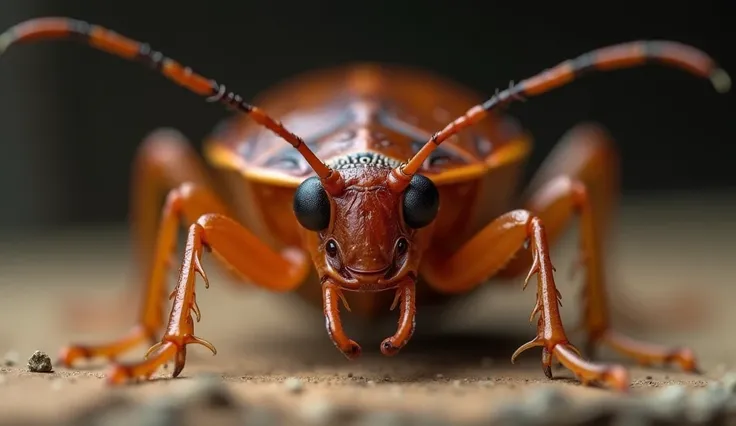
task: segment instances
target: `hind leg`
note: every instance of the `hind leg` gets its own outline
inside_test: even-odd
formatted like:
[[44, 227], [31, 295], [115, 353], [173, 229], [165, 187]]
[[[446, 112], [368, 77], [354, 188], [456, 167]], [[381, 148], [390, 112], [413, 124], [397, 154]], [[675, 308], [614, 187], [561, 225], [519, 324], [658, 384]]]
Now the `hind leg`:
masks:
[[[611, 221], [611, 213], [616, 204], [618, 177], [618, 156], [609, 136], [599, 127], [592, 125], [580, 125], [569, 132], [542, 168], [531, 184], [524, 200], [524, 207], [538, 215], [545, 224], [551, 244], [559, 238], [573, 215], [579, 215], [581, 231], [581, 255], [580, 264], [585, 270], [585, 277], [582, 325], [587, 334], [589, 352], [598, 344], [605, 344], [620, 353], [630, 357], [645, 365], [656, 363], [677, 363], [686, 371], [696, 371], [696, 363], [692, 351], [686, 348], [669, 348], [637, 341], [612, 330], [606, 285], [606, 271], [604, 267], [604, 240]], [[508, 276], [521, 275], [527, 271], [532, 260], [527, 252], [522, 252], [506, 268], [503, 275]]]
[[68, 367], [81, 358], [105, 357], [114, 358], [147, 340], [157, 339], [163, 326], [163, 311], [165, 278], [161, 278], [161, 284], [152, 285], [148, 278], [152, 273], [157, 232], [159, 227], [161, 207], [167, 192], [187, 182], [211, 188], [212, 183], [206, 167], [184, 136], [175, 130], [160, 129], [153, 132], [143, 141], [136, 157], [132, 172], [130, 217], [132, 224], [133, 244], [136, 270], [132, 277], [146, 284], [141, 293], [132, 291], [121, 298], [116, 298], [116, 303], [93, 302], [89, 300], [73, 301], [69, 304], [72, 319], [88, 322], [90, 318], [116, 317], [128, 312], [135, 296], [142, 295], [143, 299], [136, 325], [128, 334], [108, 344], [90, 345], [75, 345], [62, 349], [60, 362]]

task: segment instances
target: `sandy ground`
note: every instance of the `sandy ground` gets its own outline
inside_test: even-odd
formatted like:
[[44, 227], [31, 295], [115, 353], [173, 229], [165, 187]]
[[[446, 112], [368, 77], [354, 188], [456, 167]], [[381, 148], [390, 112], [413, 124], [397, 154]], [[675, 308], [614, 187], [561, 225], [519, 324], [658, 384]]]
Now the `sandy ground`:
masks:
[[[85, 327], [65, 321], [64, 300], [81, 296], [114, 306], [128, 280], [127, 235], [119, 230], [95, 229], [29, 238], [9, 235], [0, 246], [0, 313], [0, 353], [15, 351], [20, 362], [0, 369], [0, 422], [69, 420], [84, 409], [119, 394], [141, 401], [185, 391], [202, 372], [216, 375], [240, 402], [289, 409], [292, 413], [315, 414], [325, 407], [356, 407], [368, 412], [389, 409], [428, 414], [436, 418], [476, 420], [526, 398], [537, 389], [559, 389], [576, 403], [593, 404], [619, 397], [607, 390], [580, 386], [562, 367], [554, 370], [560, 380], [546, 380], [540, 367], [540, 350], [529, 351], [513, 366], [508, 359], [517, 346], [532, 337], [534, 328], [526, 322], [533, 303], [533, 292], [521, 293], [519, 280], [508, 285], [487, 286], [474, 297], [453, 306], [445, 313], [428, 312], [423, 315], [441, 319], [442, 327], [422, 329], [426, 322], [419, 312], [418, 335], [398, 357], [384, 358], [378, 350], [378, 344], [390, 331], [390, 325], [378, 325], [353, 334], [363, 346], [364, 356], [359, 361], [348, 362], [328, 341], [320, 312], [292, 297], [232, 286], [210, 266], [212, 287], [198, 293], [203, 319], [196, 332], [216, 345], [219, 352], [213, 358], [206, 349], [192, 346], [181, 379], [169, 380], [170, 371], [161, 370], [160, 380], [116, 390], [106, 388], [100, 363], [74, 370], [58, 368], [51, 374], [29, 373], [24, 364], [34, 350], [44, 350], [55, 358], [59, 347], [71, 340], [92, 342], [117, 336], [131, 324], [136, 306], [130, 306], [129, 318], [103, 317], [89, 319]], [[736, 203], [726, 203], [724, 198], [700, 197], [631, 204], [624, 207], [611, 263], [615, 278], [617, 306], [634, 318], [634, 322], [617, 315], [619, 330], [657, 343], [688, 344], [700, 357], [703, 375], [686, 374], [667, 368], [631, 366], [633, 398], [679, 383], [689, 388], [702, 388], [736, 366], [736, 345], [732, 326], [736, 317], [731, 301], [736, 297], [733, 238], [736, 234]], [[577, 319], [579, 280], [568, 279], [577, 232], [571, 232], [553, 254], [563, 299], [563, 317], [571, 331]], [[302, 392], [289, 391], [290, 376], [300, 379]], [[631, 364], [604, 349], [601, 357]], [[136, 359], [147, 349], [143, 348], [125, 358]], [[579, 334], [569, 333], [578, 342]]]

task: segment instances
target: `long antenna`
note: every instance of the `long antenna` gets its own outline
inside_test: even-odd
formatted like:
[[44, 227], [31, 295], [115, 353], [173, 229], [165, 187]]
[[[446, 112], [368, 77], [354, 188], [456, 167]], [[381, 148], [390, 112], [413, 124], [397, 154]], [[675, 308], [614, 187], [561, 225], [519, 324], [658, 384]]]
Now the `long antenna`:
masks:
[[416, 174], [430, 154], [443, 142], [460, 131], [480, 121], [493, 109], [507, 105], [513, 101], [539, 95], [572, 82], [585, 73], [595, 71], [607, 71], [633, 67], [651, 63], [659, 63], [683, 69], [697, 76], [709, 78], [717, 92], [724, 93], [730, 90], [731, 80], [728, 74], [716, 64], [714, 60], [703, 52], [691, 46], [671, 41], [633, 41], [594, 50], [559, 64], [519, 83], [499, 92], [483, 103], [473, 106], [462, 116], [456, 119], [434, 135], [407, 163], [395, 169], [392, 173], [392, 188], [397, 191], [405, 189], [414, 174]]
[[225, 85], [196, 73], [191, 68], [186, 67], [151, 48], [148, 44], [136, 41], [99, 26], [75, 19], [59, 17], [48, 17], [27, 20], [12, 27], [0, 35], [0, 56], [13, 44], [34, 41], [72, 38], [84, 42], [97, 49], [128, 60], [145, 63], [173, 82], [201, 96], [206, 97], [208, 101], [221, 103], [229, 108], [245, 113], [259, 124], [278, 135], [298, 150], [322, 181], [328, 191], [339, 190], [341, 179], [339, 175], [319, 159], [301, 138], [288, 130], [278, 121], [259, 108], [248, 103], [239, 95], [226, 89]]

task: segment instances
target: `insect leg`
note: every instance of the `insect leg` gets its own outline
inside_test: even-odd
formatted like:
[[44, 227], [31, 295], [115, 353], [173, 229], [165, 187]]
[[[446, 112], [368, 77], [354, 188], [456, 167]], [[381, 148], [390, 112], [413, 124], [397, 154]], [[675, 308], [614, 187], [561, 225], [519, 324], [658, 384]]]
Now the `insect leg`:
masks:
[[519, 250], [527, 246], [532, 255], [532, 262], [524, 285], [524, 289], [533, 275], [537, 276], [536, 302], [529, 321], [538, 315], [536, 337], [518, 349], [512, 356], [512, 363], [521, 352], [534, 347], [542, 347], [542, 365], [545, 375], [551, 378], [552, 354], [566, 367], [576, 374], [584, 383], [599, 382], [619, 390], [627, 389], [629, 382], [627, 371], [622, 366], [591, 363], [583, 360], [578, 351], [569, 341], [562, 323], [559, 310], [561, 296], [556, 287], [545, 227], [541, 219], [528, 210], [515, 210], [502, 215], [489, 224], [449, 257], [431, 253], [422, 272], [429, 285], [442, 292], [449, 293], [464, 293], [478, 286], [500, 271]]
[[[134, 275], [136, 282], [125, 295], [117, 296], [108, 302], [94, 301], [76, 296], [65, 303], [67, 320], [73, 329], [85, 329], [102, 326], [110, 322], [115, 323], [117, 318], [127, 318], [130, 308], [129, 303], [134, 303], [140, 293], [137, 288], [140, 282], [145, 282], [152, 264], [156, 238], [156, 233], [159, 223], [159, 215], [166, 193], [185, 182], [191, 182], [200, 185], [214, 185], [207, 169], [184, 135], [175, 130], [162, 128], [151, 132], [142, 142], [133, 164], [130, 199], [133, 243], [136, 270]], [[144, 299], [143, 303], [146, 307], [153, 305]], [[154, 303], [157, 312], [162, 304]], [[91, 324], [90, 318], [100, 318]], [[161, 324], [163, 320], [159, 319], [156, 323]], [[122, 297], [126, 303], [120, 303]], [[153, 309], [146, 308], [152, 313]]]
[[[188, 181], [200, 185], [212, 185], [205, 165], [182, 134], [172, 129], [159, 129], [148, 135], [142, 143], [134, 161], [131, 186], [131, 216], [133, 228], [134, 249], [136, 258], [136, 272], [133, 276], [137, 283], [125, 295], [116, 297], [114, 301], [70, 300], [65, 306], [69, 306], [68, 315], [72, 327], [77, 328], [90, 322], [90, 318], [107, 319], [126, 316], [137, 297], [143, 296], [138, 323], [127, 335], [108, 344], [90, 345], [74, 345], [61, 350], [60, 363], [68, 367], [81, 358], [93, 358], [100, 357], [113, 358], [133, 348], [147, 339], [154, 339], [164, 324], [163, 311], [164, 291], [149, 287], [155, 252], [156, 236], [159, 225], [161, 208], [167, 192]], [[144, 287], [138, 291], [139, 283], [144, 283]], [[106, 321], [93, 321], [106, 325]]]
[[[580, 125], [570, 132], [530, 186], [524, 206], [539, 215], [545, 222], [552, 242], [563, 232], [572, 216], [577, 214], [580, 218], [581, 236], [581, 264], [585, 270], [585, 276], [582, 324], [588, 336], [588, 347], [591, 353], [595, 344], [603, 343], [645, 365], [656, 363], [678, 363], [683, 370], [696, 371], [696, 362], [693, 352], [688, 348], [669, 348], [636, 341], [611, 330], [610, 321], [610, 310], [605, 282], [607, 277], [604, 262], [605, 239], [616, 201], [617, 185], [618, 159], [610, 138], [600, 127], [592, 125]], [[529, 262], [528, 256], [522, 254], [507, 267], [503, 274], [523, 273]]]
[[185, 184], [170, 193], [167, 202], [156, 250], [156, 263], [150, 279], [151, 292], [162, 293], [166, 260], [173, 250], [180, 217], [184, 217], [190, 225], [177, 285], [169, 297], [173, 302], [167, 327], [162, 339], [150, 349], [145, 360], [137, 363], [113, 365], [107, 379], [114, 385], [130, 379], [149, 377], [164, 363], [174, 356], [175, 360], [174, 377], [178, 376], [184, 367], [186, 356], [186, 344], [199, 343], [214, 351], [214, 346], [194, 336], [194, 319], [199, 320], [201, 315], [196, 302], [195, 285], [195, 274], [201, 275], [206, 288], [210, 285], [201, 265], [201, 256], [206, 251], [211, 251], [217, 259], [242, 278], [243, 282], [253, 283], [263, 288], [280, 292], [292, 290], [306, 278], [310, 268], [307, 256], [300, 251], [288, 249], [280, 253], [270, 248], [237, 222], [226, 215], [224, 206], [210, 189], [189, 184]]

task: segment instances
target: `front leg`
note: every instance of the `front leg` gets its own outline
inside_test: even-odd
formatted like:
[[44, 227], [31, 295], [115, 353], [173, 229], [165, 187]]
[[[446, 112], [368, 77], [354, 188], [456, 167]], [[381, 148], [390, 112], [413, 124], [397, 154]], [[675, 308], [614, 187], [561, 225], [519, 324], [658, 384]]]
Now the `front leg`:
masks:
[[194, 335], [194, 315], [199, 322], [201, 315], [196, 302], [195, 285], [196, 274], [200, 274], [207, 288], [209, 284], [201, 265], [201, 254], [208, 250], [212, 251], [219, 260], [240, 276], [245, 281], [273, 291], [283, 292], [292, 290], [306, 278], [310, 266], [307, 258], [303, 253], [295, 251], [286, 251], [279, 253], [267, 246], [237, 222], [221, 214], [203, 214], [190, 226], [183, 260], [176, 288], [169, 298], [174, 300], [166, 330], [161, 341], [150, 349], [144, 361], [138, 363], [114, 365], [108, 377], [109, 382], [116, 384], [139, 377], [149, 377], [163, 364], [173, 357], [175, 361], [174, 377], [178, 376], [184, 367], [186, 356], [186, 345], [194, 343], [203, 345], [215, 352], [214, 346]]
[[[633, 358], [643, 365], [676, 363], [685, 371], [697, 372], [697, 363], [693, 351], [689, 348], [668, 347], [634, 340], [613, 330], [611, 326], [610, 311], [606, 282], [607, 274], [605, 267], [605, 239], [610, 233], [611, 215], [616, 204], [618, 181], [618, 157], [611, 137], [601, 126], [589, 124], [583, 124], [575, 127], [565, 136], [535, 177], [526, 192], [524, 206], [541, 217], [547, 227], [551, 243], [555, 244], [574, 216], [579, 216], [580, 240], [580, 260], [578, 264], [585, 270], [582, 312], [582, 325], [588, 337], [587, 352], [591, 355], [596, 345], [603, 344], [626, 356]], [[504, 268], [501, 274], [507, 277], [524, 274], [533, 260], [527, 253], [521, 253]]]
[[626, 390], [630, 381], [624, 367], [590, 363], [582, 359], [579, 352], [568, 340], [560, 317], [559, 306], [561, 297], [554, 280], [554, 268], [551, 261], [545, 228], [540, 218], [525, 210], [516, 210], [505, 214], [493, 221], [451, 256], [445, 257], [433, 252], [424, 264], [423, 274], [429, 284], [437, 290], [446, 293], [463, 293], [473, 289], [500, 271], [521, 248], [528, 245], [533, 260], [524, 284], [524, 289], [532, 275], [537, 275], [536, 301], [530, 320], [539, 313], [536, 337], [518, 349], [512, 356], [512, 363], [521, 352], [534, 347], [542, 347], [542, 364], [545, 375], [551, 379], [552, 354], [584, 383], [600, 382], [620, 390]]

